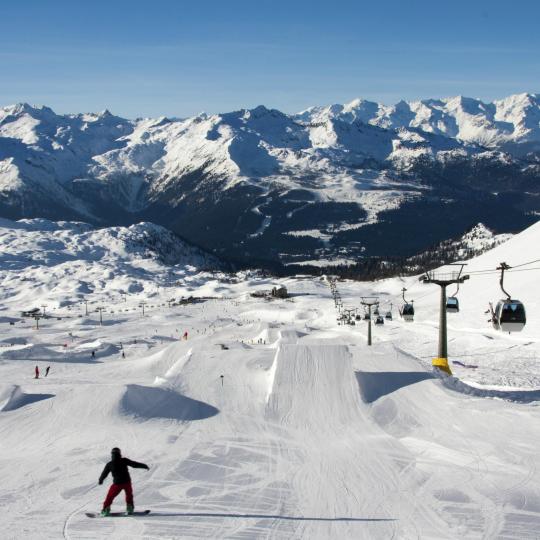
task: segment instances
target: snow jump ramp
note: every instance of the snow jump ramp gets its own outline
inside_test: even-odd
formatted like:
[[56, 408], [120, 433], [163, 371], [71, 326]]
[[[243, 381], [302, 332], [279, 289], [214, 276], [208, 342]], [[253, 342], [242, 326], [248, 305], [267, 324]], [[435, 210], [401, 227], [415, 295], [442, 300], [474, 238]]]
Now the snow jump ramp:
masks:
[[267, 406], [267, 418], [295, 428], [307, 429], [313, 433], [332, 431], [358, 420], [362, 416], [360, 408], [361, 404], [349, 350], [346, 345], [317, 343], [301, 344], [287, 342], [281, 344], [275, 360], [275, 374]]

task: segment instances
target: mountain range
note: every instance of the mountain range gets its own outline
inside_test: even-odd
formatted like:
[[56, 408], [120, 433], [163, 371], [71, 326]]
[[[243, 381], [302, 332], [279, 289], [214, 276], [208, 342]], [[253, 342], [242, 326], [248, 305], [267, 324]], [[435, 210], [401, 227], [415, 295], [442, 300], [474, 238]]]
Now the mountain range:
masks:
[[57, 220], [81, 220], [99, 226], [128, 226], [144, 220], [162, 225], [184, 239], [235, 263], [268, 267], [314, 260], [329, 264], [353, 261], [366, 256], [409, 256], [446, 239], [459, 236], [479, 221], [498, 233], [517, 232], [537, 220], [540, 209], [540, 94], [520, 94], [490, 103], [462, 97], [396, 103], [393, 107], [358, 99], [348, 104], [311, 108], [294, 115], [263, 107], [211, 115], [203, 114], [185, 119], [123, 119], [108, 112], [60, 115], [49, 108], [21, 104], [0, 108], [0, 216], [11, 219], [42, 218]]

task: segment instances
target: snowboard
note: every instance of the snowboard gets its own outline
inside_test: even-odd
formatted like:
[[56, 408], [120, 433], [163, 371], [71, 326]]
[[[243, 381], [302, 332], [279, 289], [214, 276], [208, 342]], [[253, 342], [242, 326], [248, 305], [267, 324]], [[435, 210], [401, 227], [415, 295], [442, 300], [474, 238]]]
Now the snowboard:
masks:
[[152, 511], [148, 510], [142, 511], [135, 511], [131, 514], [127, 514], [124, 512], [112, 512], [107, 516], [103, 516], [98, 512], [86, 512], [86, 517], [93, 518], [122, 517], [143, 516], [147, 515]]

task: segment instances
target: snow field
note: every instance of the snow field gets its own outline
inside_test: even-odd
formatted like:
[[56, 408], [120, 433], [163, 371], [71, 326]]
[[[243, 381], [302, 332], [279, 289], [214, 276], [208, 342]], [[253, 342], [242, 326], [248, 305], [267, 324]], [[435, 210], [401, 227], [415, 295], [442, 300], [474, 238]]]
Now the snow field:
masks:
[[[396, 319], [373, 329], [374, 346], [366, 347], [366, 323], [340, 327], [327, 284], [319, 279], [260, 280], [252, 276], [233, 284], [192, 274], [173, 286], [153, 288], [145, 318], [137, 306], [144, 293], [124, 303], [131, 310], [118, 312], [118, 291], [110, 286], [92, 293], [106, 308], [106, 324], [99, 326], [96, 312], [80, 318], [85, 306], [66, 307], [67, 296], [58, 298], [58, 317], [43, 319], [39, 332], [17, 314], [27, 281], [12, 282], [19, 294], [3, 296], [0, 357], [0, 453], [3, 538], [133, 539], [142, 538], [386, 539], [391, 538], [536, 538], [540, 527], [539, 387], [540, 374], [535, 272], [509, 273], [509, 287], [526, 303], [529, 319], [523, 334], [507, 336], [491, 330], [483, 315], [486, 299], [498, 299], [496, 275], [470, 280], [460, 292], [462, 311], [449, 319], [450, 356], [476, 368], [451, 365], [458, 378], [442, 379], [432, 374], [430, 363], [436, 351], [438, 291], [411, 279], [364, 283], [338, 282], [345, 306], [358, 306], [360, 296], [376, 294], [397, 306], [403, 284], [416, 301], [417, 317], [413, 324]], [[107, 488], [96, 482], [113, 446], [119, 446], [128, 457], [150, 464], [150, 471], [132, 470], [136, 507], [153, 511], [148, 517], [88, 520], [83, 512], [99, 510]], [[490, 268], [502, 260], [515, 264], [535, 259], [537, 225], [468, 265], [470, 270]], [[266, 301], [249, 296], [251, 292], [280, 283], [294, 293], [290, 301]], [[184, 306], [163, 307], [168, 298], [188, 294], [217, 297]], [[46, 280], [33, 302], [51, 302], [52, 288]], [[52, 366], [48, 378], [33, 379], [34, 365]], [[121, 497], [113, 508], [123, 509]]]

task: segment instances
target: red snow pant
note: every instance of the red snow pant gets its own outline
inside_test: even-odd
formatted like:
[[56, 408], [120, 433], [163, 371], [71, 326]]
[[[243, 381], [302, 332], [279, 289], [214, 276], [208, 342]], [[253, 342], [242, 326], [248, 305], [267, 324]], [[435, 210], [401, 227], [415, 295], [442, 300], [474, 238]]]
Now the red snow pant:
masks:
[[113, 483], [110, 487], [105, 500], [103, 504], [103, 508], [109, 508], [116, 497], [122, 490], [125, 490], [126, 505], [130, 506], [134, 506], [133, 497], [133, 492], [131, 482], [127, 482], [129, 483], [117, 484]]

